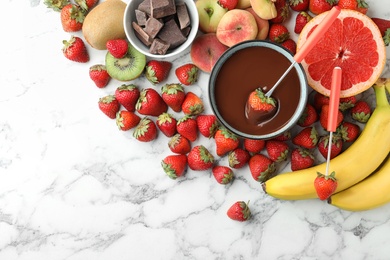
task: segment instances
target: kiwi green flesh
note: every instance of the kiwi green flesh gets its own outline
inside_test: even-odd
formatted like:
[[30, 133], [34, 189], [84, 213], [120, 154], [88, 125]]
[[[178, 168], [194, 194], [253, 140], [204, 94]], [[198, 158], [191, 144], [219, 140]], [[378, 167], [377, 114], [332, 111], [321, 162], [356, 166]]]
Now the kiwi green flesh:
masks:
[[134, 79], [139, 77], [142, 73], [145, 67], [146, 63], [146, 56], [138, 51], [134, 47], [129, 44], [128, 53], [122, 58], [118, 59], [114, 57], [108, 52], [107, 52], [105, 60], [107, 72], [111, 77], [120, 81], [130, 81]]

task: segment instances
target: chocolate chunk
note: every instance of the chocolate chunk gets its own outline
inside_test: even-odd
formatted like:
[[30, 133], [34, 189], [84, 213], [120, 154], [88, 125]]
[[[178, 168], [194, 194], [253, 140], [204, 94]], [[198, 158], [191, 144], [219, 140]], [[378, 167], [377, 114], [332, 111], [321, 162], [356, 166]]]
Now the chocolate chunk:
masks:
[[150, 16], [151, 14], [151, 0], [145, 0], [141, 2], [138, 7], [138, 10], [145, 12], [146, 14]]
[[155, 18], [161, 18], [176, 13], [176, 9], [175, 0], [149, 0], [151, 1], [150, 5], [151, 9], [151, 16]]
[[178, 3], [176, 6], [177, 18], [178, 16], [179, 23], [180, 25], [180, 29], [183, 29], [190, 25], [190, 19], [187, 8], [185, 3]]
[[155, 39], [154, 39], [151, 46], [149, 51], [150, 51], [151, 54], [157, 54], [162, 55], [166, 54], [166, 53], [170, 46], [169, 44], [157, 38]]
[[153, 38], [155, 38], [159, 31], [160, 31], [164, 24], [158, 20], [152, 17], [150, 17], [146, 22], [146, 24], [144, 30], [147, 34]]
[[145, 26], [146, 22], [148, 18], [146, 13], [144, 11], [136, 10], [135, 11], [136, 18], [138, 25], [143, 26]]
[[185, 37], [189, 37], [188, 36], [191, 30], [191, 26], [188, 26], [186, 27], [181, 30], [182, 33]]
[[170, 49], [174, 48], [185, 42], [187, 38], [183, 35], [180, 29], [174, 19], [171, 19], [165, 23], [163, 27], [160, 31], [157, 36], [159, 38], [170, 45]]
[[142, 42], [147, 46], [150, 46], [152, 43], [153, 39], [144, 31], [142, 27], [137, 24], [136, 22], [132, 22], [132, 26], [138, 39]]

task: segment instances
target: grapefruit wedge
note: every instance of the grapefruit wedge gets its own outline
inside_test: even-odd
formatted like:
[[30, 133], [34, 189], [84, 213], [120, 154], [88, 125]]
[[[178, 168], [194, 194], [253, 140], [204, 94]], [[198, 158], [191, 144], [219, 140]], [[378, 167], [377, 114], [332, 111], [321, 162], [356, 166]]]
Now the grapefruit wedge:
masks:
[[[329, 97], [332, 78], [332, 72], [335, 66], [342, 67], [342, 80], [340, 97], [347, 97], [356, 95], [364, 91], [373, 85], [380, 76], [386, 63], [386, 52], [384, 43], [380, 32], [377, 26], [368, 16], [356, 11], [346, 9], [342, 9], [339, 15], [330, 28], [321, 38], [301, 63], [306, 73], [309, 85], [318, 92]], [[297, 50], [299, 50], [311, 33], [323, 19], [327, 15], [327, 11], [314, 17], [303, 29], [297, 41]]]

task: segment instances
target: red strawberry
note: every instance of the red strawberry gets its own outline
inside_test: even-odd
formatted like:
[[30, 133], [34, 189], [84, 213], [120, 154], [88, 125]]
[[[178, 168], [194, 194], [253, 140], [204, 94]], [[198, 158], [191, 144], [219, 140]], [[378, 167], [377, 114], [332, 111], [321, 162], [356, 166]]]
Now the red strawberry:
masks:
[[229, 152], [234, 150], [235, 149], [239, 146], [239, 140], [237, 136], [225, 128], [221, 128], [216, 131], [214, 137], [216, 145], [216, 153], [218, 156], [222, 156]]
[[145, 67], [145, 76], [148, 80], [150, 82], [153, 84], [157, 84], [160, 83], [165, 80], [168, 76], [172, 66], [172, 63], [168, 61], [149, 60], [151, 61], [148, 61]]
[[386, 46], [389, 46], [390, 42], [390, 20], [386, 20], [381, 18], [371, 18], [378, 27], [382, 35], [384, 42]]
[[219, 184], [226, 184], [230, 183], [233, 179], [234, 175], [232, 169], [226, 166], [214, 166], [212, 169], [212, 173], [214, 177]]
[[273, 140], [282, 141], [287, 141], [291, 139], [291, 132], [288, 130], [279, 135], [273, 138]]
[[248, 206], [249, 202], [248, 203], [248, 204], [243, 201], [237, 201], [228, 209], [227, 214], [227, 215], [230, 219], [238, 221], [243, 222], [251, 218], [251, 212]]
[[296, 17], [295, 22], [294, 32], [298, 34], [301, 33], [301, 32], [303, 28], [313, 17], [305, 11], [301, 11]]
[[110, 118], [113, 119], [117, 118], [116, 117], [116, 113], [119, 111], [120, 105], [118, 101], [115, 97], [114, 95], [107, 95], [107, 96], [100, 98], [98, 102], [99, 109]]
[[185, 155], [168, 155], [162, 160], [161, 165], [164, 171], [170, 178], [175, 179], [184, 175], [185, 172], [187, 167], [187, 156]]
[[229, 166], [236, 169], [244, 167], [249, 161], [250, 157], [251, 157], [248, 151], [240, 148], [237, 148], [230, 152], [229, 151], [228, 158]]
[[326, 11], [330, 10], [337, 2], [337, 0], [310, 0], [309, 3], [309, 11], [314, 14], [317, 15]]
[[353, 108], [351, 108], [351, 115], [353, 119], [361, 123], [366, 123], [369, 119], [371, 115], [371, 109], [369, 105], [366, 101], [362, 100], [358, 100]]
[[338, 0], [338, 6], [343, 9], [348, 9], [353, 10], [366, 14], [368, 10], [368, 4], [364, 1], [366, 0]]
[[183, 88], [181, 84], [165, 84], [161, 89], [161, 93], [162, 98], [167, 105], [173, 110], [176, 112], [180, 112], [182, 109], [181, 107], [186, 95]]
[[[191, 63], [188, 63], [176, 68], [175, 73], [177, 77], [180, 82], [181, 83], [188, 86], [193, 84], [197, 81], [198, 77], [199, 70], [197, 66]], [[230, 1], [232, 0], [227, 0]]]
[[289, 4], [291, 9], [298, 12], [303, 11], [304, 11], [308, 10], [309, 4], [309, 0], [289, 0]]
[[286, 21], [289, 18], [290, 14], [290, 9], [289, 5], [288, 0], [277, 0], [273, 1], [275, 5], [277, 13], [276, 17], [275, 17], [271, 19], [270, 20], [271, 23], [282, 23]]
[[315, 127], [313, 126], [309, 127], [307, 127], [301, 130], [292, 140], [293, 144], [309, 149], [311, 149], [313, 148], [317, 145], [318, 141], [318, 133]]
[[121, 111], [119, 111], [116, 116], [116, 123], [119, 129], [119, 130], [126, 131], [133, 128], [137, 126], [141, 119], [139, 116], [132, 112], [125, 110]]
[[289, 154], [289, 149], [288, 144], [282, 141], [268, 140], [266, 143], [266, 150], [269, 157], [272, 161], [277, 162], [281, 162], [286, 160]]
[[240, 0], [218, 0], [218, 4], [225, 9], [230, 10], [235, 9], [239, 1]]
[[184, 116], [184, 117], [177, 121], [177, 132], [181, 134], [182, 136], [186, 137], [189, 141], [193, 142], [197, 139], [198, 135], [198, 128], [196, 120], [193, 117], [189, 116]]
[[276, 171], [276, 167], [274, 162], [269, 158], [266, 156], [262, 154], [257, 154], [253, 156], [252, 156], [249, 161], [249, 168], [253, 179], [259, 182], [264, 182], [270, 178], [272, 174]]
[[297, 123], [299, 126], [303, 127], [307, 127], [315, 123], [318, 119], [318, 115], [316, 110], [311, 104], [307, 103], [305, 109], [299, 119]]
[[316, 109], [317, 111], [321, 111], [323, 105], [328, 105], [329, 103], [329, 97], [326, 96], [319, 93], [320, 92], [315, 92], [314, 96], [313, 105]]
[[92, 66], [89, 68], [89, 75], [92, 80], [98, 88], [102, 88], [108, 85], [109, 82], [111, 78], [106, 69], [106, 66], [101, 64], [97, 64]]
[[197, 115], [201, 114], [204, 110], [204, 105], [202, 99], [192, 92], [188, 92], [186, 95], [184, 100], [182, 104], [182, 110], [184, 114], [189, 115]]
[[213, 137], [219, 126], [219, 124], [215, 115], [210, 114], [204, 115], [206, 114], [201, 114], [196, 117], [196, 119], [199, 131], [204, 137], [209, 138]]
[[193, 147], [187, 156], [188, 160], [188, 164], [191, 169], [195, 171], [201, 171], [205, 170], [210, 169], [213, 167], [214, 163], [214, 158], [212, 154], [202, 145], [198, 145], [198, 146]]
[[111, 39], [106, 42], [106, 47], [109, 53], [114, 57], [118, 59], [122, 58], [127, 54], [128, 50], [128, 42], [124, 39]]
[[85, 11], [89, 11], [97, 4], [99, 0], [75, 0], [76, 3], [82, 7]]
[[143, 115], [158, 116], [163, 113], [167, 111], [168, 107], [167, 105], [163, 100], [159, 93], [155, 90], [151, 88], [145, 88], [147, 89], [143, 89], [140, 93], [140, 96], [136, 104], [136, 109], [139, 113]]
[[243, 141], [243, 143], [244, 149], [253, 154], [260, 153], [263, 149], [265, 146], [265, 140], [258, 139], [260, 140], [253, 139], [249, 139], [245, 138]]
[[115, 96], [119, 103], [127, 110], [131, 112], [133, 112], [136, 110], [135, 107], [138, 99], [140, 95], [140, 91], [136, 85], [132, 84], [127, 85], [125, 84], [120, 85], [115, 91]]
[[276, 106], [276, 101], [274, 98], [265, 96], [265, 95], [261, 88], [257, 88], [257, 89], [251, 92], [248, 99], [247, 104], [248, 107], [254, 111], [267, 112], [274, 110]]
[[319, 139], [318, 146], [318, 150], [325, 159], [327, 158], [328, 150], [328, 145], [331, 145], [330, 160], [340, 154], [342, 150], [343, 142], [341, 137], [337, 135], [333, 135], [332, 142], [329, 142], [329, 136], [327, 135], [328, 136], [323, 136]]
[[290, 34], [287, 28], [282, 24], [272, 24], [269, 29], [268, 36], [270, 41], [272, 42], [281, 43], [285, 41], [290, 38]]
[[356, 96], [352, 96], [350, 97], [340, 98], [339, 103], [339, 110], [343, 112], [344, 111], [351, 108], [356, 104], [357, 100]]
[[45, 0], [44, 3], [47, 7], [53, 9], [55, 11], [60, 12], [64, 7], [70, 3], [69, 0]]
[[169, 139], [168, 146], [173, 153], [180, 154], [186, 154], [190, 152], [191, 148], [191, 144], [189, 140], [183, 136], [179, 134], [175, 134], [170, 140]]
[[[329, 105], [323, 105], [320, 114], [320, 118], [319, 118], [321, 126], [325, 129], [327, 129], [328, 120], [329, 116]], [[338, 127], [341, 123], [343, 121], [344, 117], [341, 111], [339, 109], [337, 112], [337, 118], [336, 127]]]
[[320, 200], [325, 200], [327, 199], [333, 194], [337, 187], [337, 181], [335, 177], [335, 172], [333, 172], [327, 176], [318, 172], [317, 171], [317, 176], [314, 181], [314, 186], [316, 190], [316, 192]]
[[62, 8], [61, 11], [60, 16], [62, 27], [65, 32], [76, 32], [81, 30], [82, 28], [85, 17], [85, 14], [82, 9], [78, 5], [70, 3]]
[[307, 149], [298, 147], [298, 148], [293, 149], [291, 153], [291, 171], [295, 171], [308, 168], [313, 166], [314, 164], [314, 157], [311, 152]]
[[157, 128], [154, 122], [147, 117], [143, 117], [140, 122], [135, 129], [134, 133], [133, 131], [133, 136], [138, 140], [144, 142], [149, 142], [157, 138]]
[[172, 115], [165, 112], [161, 114], [160, 114], [157, 119], [156, 122], [157, 126], [162, 133], [166, 136], [168, 137], [172, 137], [177, 131], [176, 127], [177, 123], [177, 121]]
[[353, 142], [356, 140], [360, 133], [360, 127], [356, 124], [349, 122], [344, 121], [341, 124], [337, 129], [336, 133], [340, 135], [344, 142]]
[[293, 39], [289, 38], [291, 39], [288, 39], [281, 43], [281, 47], [282, 46], [284, 47], [294, 55], [296, 54], [296, 47], [297, 47], [296, 43]]
[[64, 56], [68, 59], [72, 61], [83, 63], [85, 63], [89, 61], [89, 55], [85, 45], [82, 39], [76, 36], [71, 36], [70, 40], [66, 41], [66, 40], [63, 41], [63, 45], [64, 44], [62, 49]]

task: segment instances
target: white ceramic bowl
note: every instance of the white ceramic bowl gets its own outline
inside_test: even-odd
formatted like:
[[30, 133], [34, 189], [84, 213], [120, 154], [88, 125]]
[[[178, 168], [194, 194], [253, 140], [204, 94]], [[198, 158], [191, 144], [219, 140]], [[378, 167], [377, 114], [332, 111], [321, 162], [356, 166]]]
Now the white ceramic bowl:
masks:
[[162, 55], [154, 54], [150, 54], [149, 47], [142, 43], [135, 34], [132, 24], [133, 21], [136, 21], [135, 12], [138, 6], [143, 0], [130, 0], [126, 7], [124, 15], [124, 27], [126, 35], [130, 43], [139, 51], [149, 57], [153, 58], [162, 59], [174, 56], [184, 51], [191, 45], [197, 34], [199, 25], [199, 18], [196, 6], [194, 0], [176, 0], [176, 3], [183, 2], [186, 4], [187, 8], [190, 18], [191, 26], [191, 30], [188, 36], [186, 41], [179, 46], [172, 50], [168, 50], [166, 54]]

